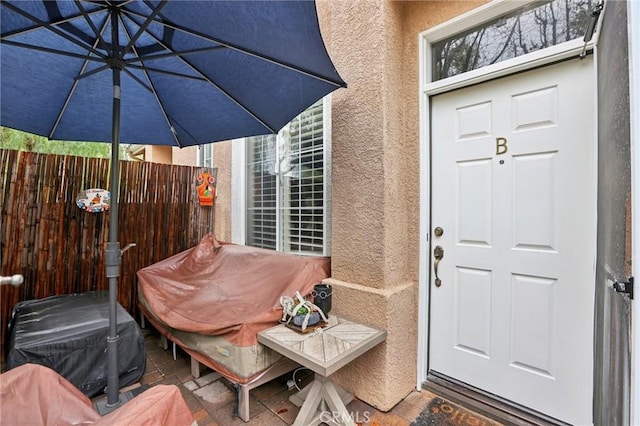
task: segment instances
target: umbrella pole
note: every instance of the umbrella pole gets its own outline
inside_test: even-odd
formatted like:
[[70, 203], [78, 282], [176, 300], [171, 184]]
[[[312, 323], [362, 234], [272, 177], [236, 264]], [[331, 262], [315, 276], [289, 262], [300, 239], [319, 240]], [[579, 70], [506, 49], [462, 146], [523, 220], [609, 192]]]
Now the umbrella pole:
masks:
[[107, 339], [107, 406], [113, 406], [119, 404], [119, 383], [117, 319], [117, 302], [118, 280], [120, 270], [121, 258], [120, 245], [118, 239], [118, 206], [119, 184], [118, 180], [119, 168], [119, 158], [120, 96], [120, 69], [113, 68], [114, 93], [113, 104], [113, 129], [111, 167], [110, 171], [111, 179], [111, 202], [109, 210], [109, 238], [106, 251], [106, 275], [109, 286], [109, 329]]
[[[120, 404], [119, 389], [118, 343], [117, 326], [117, 304], [118, 278], [120, 274], [121, 256], [120, 245], [118, 239], [119, 159], [119, 145], [121, 94], [121, 69], [122, 61], [116, 59], [112, 64], [113, 84], [112, 133], [110, 178], [111, 201], [109, 212], [109, 237], [106, 252], [105, 262], [106, 266], [106, 275], [109, 286], [109, 328], [107, 338], [107, 407], [116, 407]], [[118, 25], [117, 8], [112, 8], [112, 24], [113, 58], [119, 58]]]

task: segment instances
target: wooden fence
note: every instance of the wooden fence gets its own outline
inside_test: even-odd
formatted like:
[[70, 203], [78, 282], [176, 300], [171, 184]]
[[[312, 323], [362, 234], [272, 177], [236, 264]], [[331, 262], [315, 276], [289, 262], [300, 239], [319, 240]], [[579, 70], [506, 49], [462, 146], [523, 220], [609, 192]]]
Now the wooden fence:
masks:
[[[0, 288], [1, 343], [5, 347], [7, 335], [6, 331], [12, 308], [18, 301], [43, 298], [50, 296], [109, 289], [105, 275], [105, 250], [108, 239], [109, 212], [91, 214], [77, 207], [75, 201], [81, 190], [93, 188], [109, 188], [109, 160], [44, 154], [0, 149], [0, 180], [2, 184], [0, 203], [0, 275], [22, 274], [25, 282], [19, 287], [5, 285]], [[195, 189], [197, 176], [203, 168], [140, 162], [120, 161], [119, 234], [121, 249], [131, 242], [137, 245], [123, 253], [118, 289], [118, 302], [133, 315], [137, 315], [137, 284], [136, 271], [195, 245], [206, 234], [214, 231], [214, 209], [199, 205]], [[2, 359], [7, 354], [2, 350]]]

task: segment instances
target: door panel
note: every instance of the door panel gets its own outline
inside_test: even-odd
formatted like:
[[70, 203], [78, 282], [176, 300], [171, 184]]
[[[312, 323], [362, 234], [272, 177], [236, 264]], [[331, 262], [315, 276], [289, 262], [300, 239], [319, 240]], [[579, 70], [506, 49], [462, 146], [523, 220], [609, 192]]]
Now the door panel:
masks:
[[432, 236], [432, 246], [443, 246], [444, 256], [437, 266], [441, 285], [436, 287], [433, 269], [431, 278], [430, 369], [561, 420], [576, 424], [586, 424], [592, 421], [594, 263], [595, 255], [595, 168], [593, 126], [592, 61], [587, 59], [569, 61], [432, 97], [432, 228], [438, 226], [444, 229], [442, 236]]

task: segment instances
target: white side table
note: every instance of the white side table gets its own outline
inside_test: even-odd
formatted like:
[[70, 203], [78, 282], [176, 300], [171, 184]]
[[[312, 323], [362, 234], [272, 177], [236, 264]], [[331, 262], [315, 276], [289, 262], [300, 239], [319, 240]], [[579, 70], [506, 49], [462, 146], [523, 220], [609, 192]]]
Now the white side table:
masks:
[[306, 426], [324, 424], [355, 426], [334, 384], [327, 378], [336, 371], [386, 339], [386, 331], [374, 328], [334, 316], [330, 316], [328, 325], [306, 334], [299, 333], [281, 324], [261, 332], [257, 336], [258, 342], [276, 351], [290, 359], [316, 372], [315, 379], [311, 384], [305, 400], [295, 421], [294, 426]]

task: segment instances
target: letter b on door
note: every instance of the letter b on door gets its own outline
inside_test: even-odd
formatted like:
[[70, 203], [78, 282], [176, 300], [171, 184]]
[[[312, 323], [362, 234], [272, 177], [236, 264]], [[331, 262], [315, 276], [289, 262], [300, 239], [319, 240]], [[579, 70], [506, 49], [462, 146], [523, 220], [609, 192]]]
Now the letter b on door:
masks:
[[499, 137], [497, 138], [496, 139], [496, 155], [501, 155], [507, 153], [508, 149], [507, 144], [507, 139], [503, 137]]

